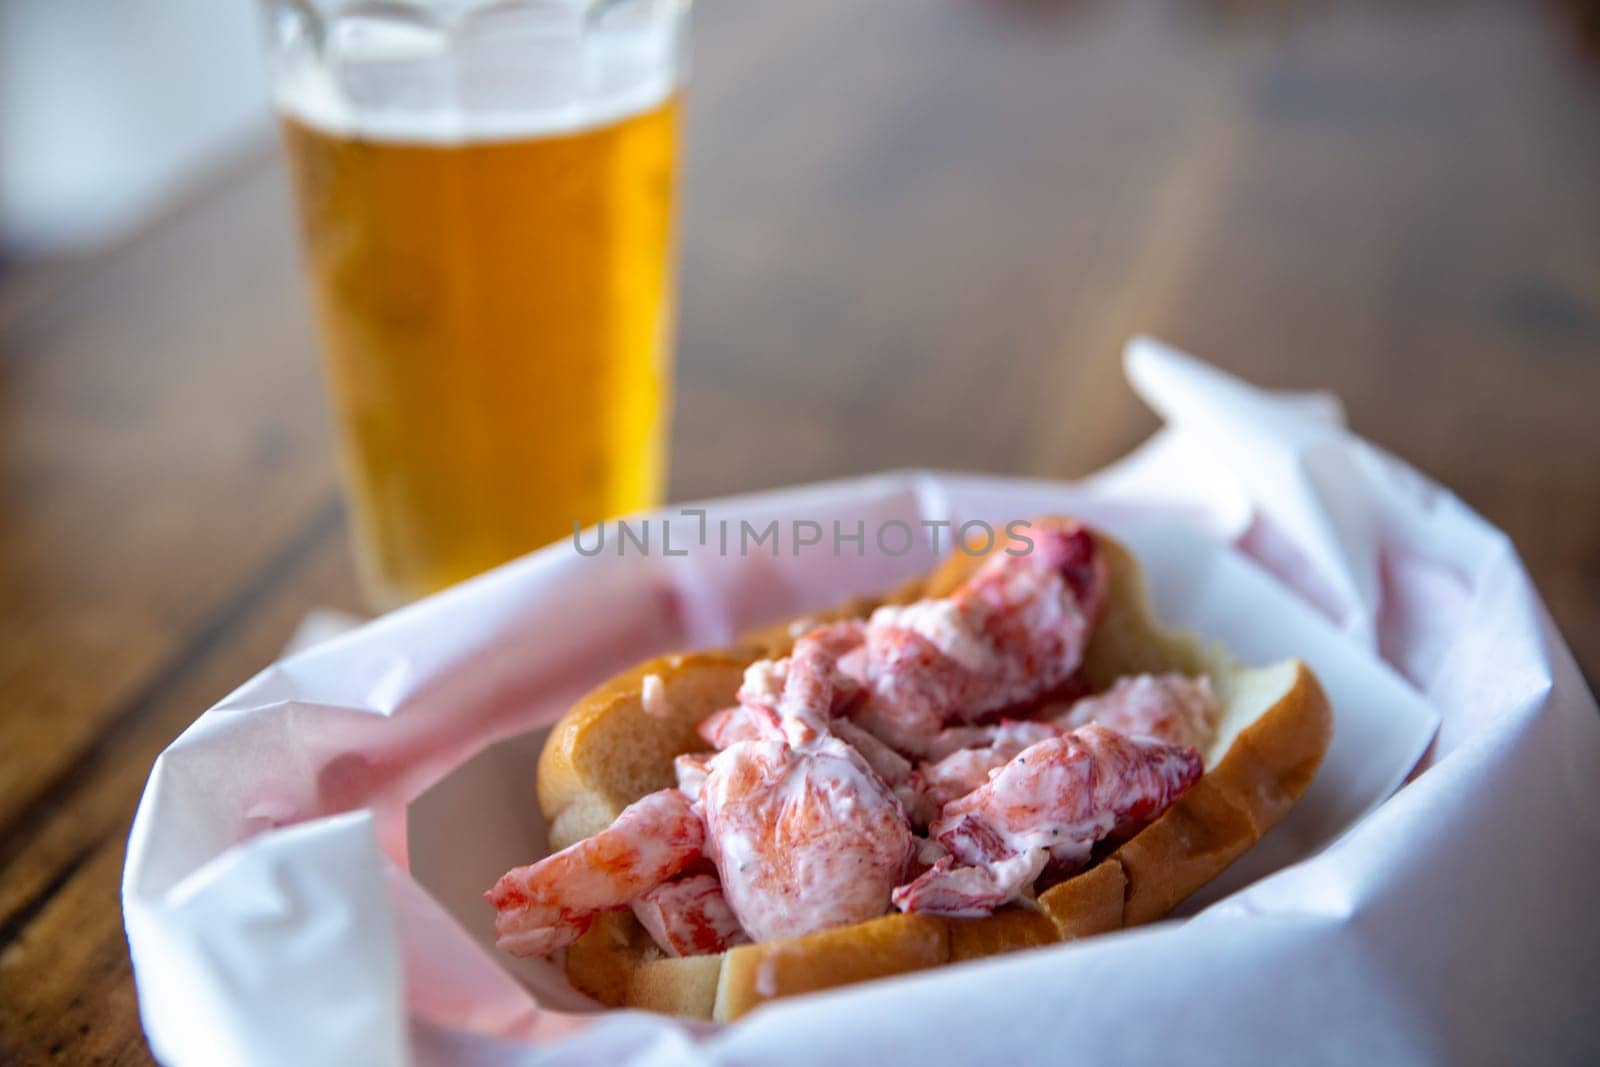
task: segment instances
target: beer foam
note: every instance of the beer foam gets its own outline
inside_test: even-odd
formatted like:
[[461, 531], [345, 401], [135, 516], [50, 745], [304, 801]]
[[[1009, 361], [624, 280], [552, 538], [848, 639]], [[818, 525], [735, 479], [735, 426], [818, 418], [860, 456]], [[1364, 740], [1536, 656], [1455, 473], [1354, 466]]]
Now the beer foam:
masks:
[[572, 133], [612, 124], [662, 104], [677, 87], [676, 78], [663, 76], [650, 83], [594, 99], [584, 99], [561, 106], [526, 110], [388, 109], [351, 105], [334, 87], [310, 81], [279, 85], [273, 95], [279, 112], [323, 132], [347, 138], [439, 144], [455, 144], [524, 139]]
[[[551, 69], [541, 69], [531, 54], [519, 69], [501, 73], [497, 83], [464, 59], [452, 66], [445, 47], [427, 50], [437, 62], [403, 65], [420, 57], [417, 49], [394, 57], [368, 46], [358, 62], [342, 64], [305, 55], [279, 56], [272, 80], [274, 104], [281, 113], [314, 128], [339, 137], [448, 145], [560, 135], [611, 124], [662, 104], [678, 87], [680, 66], [675, 35], [667, 30], [611, 47], [593, 42], [583, 54], [561, 55]], [[383, 104], [355, 99], [360, 93], [385, 98]], [[398, 57], [401, 64], [383, 62]]]

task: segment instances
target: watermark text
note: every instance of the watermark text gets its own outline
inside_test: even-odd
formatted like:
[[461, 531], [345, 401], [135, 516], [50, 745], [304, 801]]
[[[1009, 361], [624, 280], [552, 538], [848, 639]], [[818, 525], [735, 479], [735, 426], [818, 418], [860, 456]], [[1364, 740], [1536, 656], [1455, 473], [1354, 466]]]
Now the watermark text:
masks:
[[585, 531], [575, 519], [571, 545], [580, 556], [686, 556], [695, 550], [711, 551], [721, 556], [785, 555], [799, 556], [807, 552], [865, 556], [870, 549], [888, 557], [904, 557], [920, 543], [927, 542], [937, 555], [948, 548], [974, 556], [986, 555], [998, 547], [1011, 556], [1025, 556], [1033, 550], [1030, 521], [1013, 520], [998, 527], [980, 519], [957, 523], [946, 519], [855, 521], [800, 518], [757, 520], [708, 516], [705, 508], [683, 508], [678, 519], [650, 518], [604, 522]]

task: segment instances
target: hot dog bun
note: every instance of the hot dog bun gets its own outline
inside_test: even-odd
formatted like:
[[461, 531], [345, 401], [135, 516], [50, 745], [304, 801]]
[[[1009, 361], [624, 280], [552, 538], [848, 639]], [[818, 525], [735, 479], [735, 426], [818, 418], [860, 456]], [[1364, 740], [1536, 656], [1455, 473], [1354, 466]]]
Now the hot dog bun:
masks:
[[[1208, 676], [1224, 711], [1200, 780], [1158, 819], [1091, 867], [1038, 893], [1038, 911], [1011, 906], [979, 920], [900, 913], [795, 939], [739, 946], [715, 956], [664, 959], [629, 911], [604, 914], [568, 952], [566, 971], [575, 986], [607, 1005], [636, 1007], [702, 1018], [733, 1020], [766, 1001], [962, 960], [1074, 939], [1156, 920], [1226, 867], [1276, 824], [1306, 789], [1331, 739], [1332, 709], [1312, 672], [1298, 659], [1255, 668], [1239, 665], [1221, 648], [1205, 647], [1192, 635], [1165, 630], [1155, 618], [1134, 556], [1112, 538], [1095, 534], [1111, 576], [1107, 601], [1085, 655], [1084, 674], [1095, 691], [1128, 674], [1171, 671]], [[537, 792], [556, 849], [603, 830], [634, 799], [674, 784], [673, 756], [707, 748], [694, 729], [699, 720], [733, 703], [744, 667], [758, 658], [786, 655], [795, 635], [813, 623], [866, 615], [880, 603], [902, 603], [951, 593], [981, 564], [981, 557], [957, 551], [927, 577], [905, 584], [881, 600], [864, 599], [750, 635], [734, 650], [657, 658], [618, 676], [581, 699], [555, 727], [540, 757]], [[642, 689], [648, 675], [659, 676], [666, 692], [665, 714], [647, 714]], [[1067, 521], [1044, 518], [1036, 528]]]

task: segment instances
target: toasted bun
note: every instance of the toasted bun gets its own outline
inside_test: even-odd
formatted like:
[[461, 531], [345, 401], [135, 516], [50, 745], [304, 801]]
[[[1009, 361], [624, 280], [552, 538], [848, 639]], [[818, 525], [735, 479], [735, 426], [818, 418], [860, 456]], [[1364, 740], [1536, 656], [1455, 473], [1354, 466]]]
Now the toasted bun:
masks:
[[[1137, 562], [1122, 545], [1097, 533], [1111, 575], [1107, 602], [1085, 655], [1084, 672], [1092, 689], [1101, 690], [1126, 674], [1173, 671], [1208, 677], [1225, 711], [1205, 760], [1206, 774], [1157, 820], [1091, 867], [1039, 893], [1035, 907], [1011, 906], [982, 919], [949, 919], [917, 914], [896, 914], [795, 939], [740, 946], [718, 955], [677, 959], [663, 957], [629, 911], [604, 914], [567, 953], [567, 973], [576, 987], [603, 1003], [723, 1020], [734, 1020], [765, 1001], [964, 960], [1085, 937], [1158, 919], [1229, 865], [1281, 819], [1307, 787], [1331, 739], [1332, 711], [1313, 673], [1297, 659], [1250, 669], [1190, 635], [1164, 630], [1155, 619]], [[756, 659], [786, 655], [797, 633], [822, 621], [867, 615], [878, 604], [947, 595], [966, 580], [982, 558], [957, 551], [927, 577], [906, 584], [881, 600], [864, 599], [749, 635], [736, 650], [657, 658], [613, 679], [579, 701], [555, 727], [540, 758], [538, 792], [554, 848], [564, 847], [609, 825], [626, 805], [646, 794], [674, 784], [673, 756], [707, 748], [693, 728], [703, 717], [732, 704], [745, 666]], [[657, 717], [645, 712], [644, 678], [661, 677], [671, 714]], [[1067, 521], [1046, 518], [1036, 528]]]

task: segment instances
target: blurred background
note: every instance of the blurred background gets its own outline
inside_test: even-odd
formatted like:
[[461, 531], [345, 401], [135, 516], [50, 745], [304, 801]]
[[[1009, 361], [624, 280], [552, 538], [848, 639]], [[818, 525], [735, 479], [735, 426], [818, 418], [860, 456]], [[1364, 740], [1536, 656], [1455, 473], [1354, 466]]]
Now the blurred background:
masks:
[[[909, 464], [1072, 477], [1121, 454], [1155, 425], [1121, 384], [1116, 355], [1127, 335], [1147, 330], [1263, 385], [1337, 390], [1359, 430], [1441, 479], [1515, 536], [1592, 672], [1600, 652], [1598, 537], [1600, 442], [1592, 428], [1600, 314], [1597, 5], [1589, 0], [1372, 3], [1050, 0], [946, 0], [929, 6], [702, 2], [696, 13], [697, 57], [682, 174], [680, 353], [669, 494], [676, 500]], [[49, 598], [116, 580], [114, 567], [91, 584], [31, 494], [58, 479], [75, 484], [89, 513], [126, 493], [240, 477], [226, 462], [306, 463], [316, 484], [332, 470], [325, 419], [261, 406], [319, 406], [309, 308], [268, 94], [259, 5], [249, 0], [8, 0], [0, 6], [0, 315], [7, 436], [12, 544]], [[70, 460], [53, 434], [64, 416], [90, 421]], [[135, 512], [150, 526], [186, 524], [143, 495]], [[72, 375], [107, 392], [93, 411], [76, 410]], [[103, 447], [118, 426], [137, 441], [133, 450]], [[218, 572], [235, 579], [259, 562], [247, 555]], [[193, 448], [198, 434], [217, 434], [220, 454]], [[201, 522], [231, 534], [221, 505]], [[192, 394], [164, 388], [161, 373], [181, 377]], [[142, 371], [149, 397], [119, 379]], [[973, 396], [997, 418], [972, 418]]]
[[177, 204], [183, 195], [234, 162], [240, 152], [258, 151], [272, 133], [258, 12], [252, 0], [122, 0], [114, 5], [85, 0], [7, 0], [0, 8], [0, 243], [8, 260], [86, 252], [134, 232], [142, 222]]
[[[258, 5], [252, 0], [120, 0], [115, 5], [88, 0], [6, 0], [0, 7], [0, 232], [0, 249], [8, 260], [81, 253], [133, 232], [144, 222], [245, 157], [267, 149], [272, 132]], [[1189, 4], [1192, 18], [1224, 22], [1330, 16], [1316, 11], [1341, 5], [1211, 0]], [[990, 8], [995, 19], [1084, 18], [1092, 0], [972, 0], [972, 7]], [[1594, 48], [1600, 5], [1588, 0], [1568, 0], [1537, 16], [1567, 22], [1574, 49]], [[1401, 18], [1439, 18], [1452, 4], [1432, 2], [1399, 4]], [[1364, 106], [1382, 109], [1385, 88], [1375, 83]]]
[[[921, 466], [1069, 478], [1097, 470], [1157, 426], [1123, 383], [1118, 354], [1129, 335], [1146, 331], [1265, 387], [1336, 391], [1355, 430], [1437, 478], [1511, 535], [1590, 679], [1600, 673], [1600, 67], [1594, 0], [1169, 0], [698, 0], [680, 203], [678, 357], [668, 496], [676, 501], [895, 467]], [[310, 610], [367, 611], [353, 570], [290, 187], [269, 106], [256, 7], [245, 0], [0, 0], [0, 694], [0, 1017], [31, 1017], [25, 1045], [0, 1044], [0, 1059], [143, 1060], [114, 892], [126, 822], [152, 759], [197, 713], [273, 658]]]

